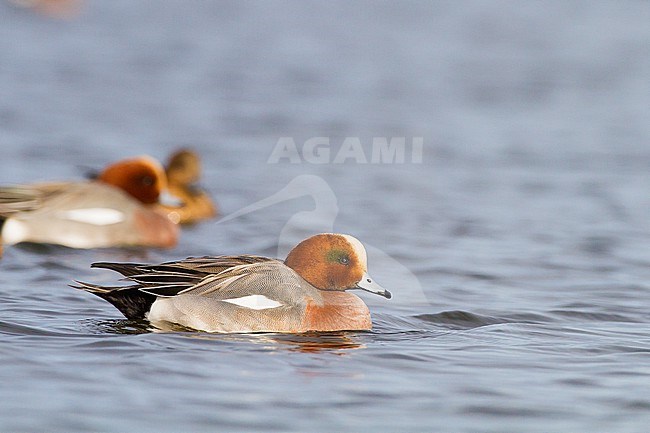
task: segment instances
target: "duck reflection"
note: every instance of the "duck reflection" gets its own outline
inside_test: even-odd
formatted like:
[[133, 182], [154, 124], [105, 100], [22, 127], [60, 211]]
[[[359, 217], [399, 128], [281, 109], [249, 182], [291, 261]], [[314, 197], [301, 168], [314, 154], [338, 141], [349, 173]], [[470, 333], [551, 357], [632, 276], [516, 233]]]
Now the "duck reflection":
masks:
[[220, 334], [189, 332], [183, 335], [192, 338], [233, 342], [246, 342], [264, 345], [264, 349], [269, 351], [286, 350], [293, 352], [311, 353], [330, 352], [339, 355], [344, 355], [346, 350], [358, 349], [362, 349], [366, 346], [358, 341], [353, 334], [342, 332], [312, 333], [298, 334]]
[[315, 353], [327, 351], [335, 352], [340, 355], [344, 354], [341, 350], [363, 349], [365, 346], [357, 340], [353, 334], [347, 334], [344, 332], [338, 332], [334, 333], [316, 333], [298, 334], [276, 335], [272, 338], [273, 342], [285, 346], [291, 351], [295, 351], [309, 353]]
[[166, 333], [193, 339], [208, 340], [219, 342], [245, 342], [262, 345], [265, 351], [286, 350], [293, 352], [311, 353], [328, 352], [343, 356], [347, 350], [362, 349], [366, 347], [361, 341], [361, 334], [354, 332], [315, 332], [300, 334], [272, 334], [268, 333], [250, 334], [220, 334], [201, 332], [170, 323], [163, 327], [154, 327], [146, 320], [114, 320], [85, 320], [85, 325], [96, 333], [107, 334], [133, 335], [149, 333]]

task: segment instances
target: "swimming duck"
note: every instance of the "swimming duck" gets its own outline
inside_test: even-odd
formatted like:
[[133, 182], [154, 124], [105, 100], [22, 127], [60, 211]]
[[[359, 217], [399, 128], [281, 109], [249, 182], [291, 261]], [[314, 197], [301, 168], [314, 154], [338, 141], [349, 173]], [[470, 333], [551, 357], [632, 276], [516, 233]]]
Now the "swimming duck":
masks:
[[183, 203], [179, 206], [164, 206], [171, 219], [181, 224], [193, 223], [202, 220], [214, 218], [218, 213], [216, 206], [206, 191], [197, 184], [201, 176], [201, 159], [193, 150], [181, 149], [171, 155], [165, 169], [168, 182], [168, 188], [170, 193]]
[[129, 319], [146, 319], [155, 326], [164, 329], [173, 324], [202, 331], [228, 333], [270, 332], [283, 333], [302, 333], [310, 331], [371, 330], [372, 324], [368, 308], [360, 298], [347, 290], [360, 289], [391, 299], [391, 294], [380, 286], [368, 275], [366, 251], [362, 244], [352, 236], [340, 234], [318, 234], [303, 241], [293, 248], [284, 261], [254, 255], [199, 257], [154, 265], [104, 262], [93, 263], [91, 267], [115, 270], [135, 284], [129, 286], [113, 287], [101, 286], [77, 281], [73, 287], [90, 292], [108, 301]]
[[94, 181], [46, 183], [0, 188], [0, 236], [5, 244], [16, 244], [22, 242], [58, 244], [75, 248], [94, 248], [124, 246], [173, 247], [178, 239], [178, 227], [165, 215], [153, 209], [166, 185], [165, 175], [162, 166], [152, 158], [144, 156], [123, 160], [107, 166]]

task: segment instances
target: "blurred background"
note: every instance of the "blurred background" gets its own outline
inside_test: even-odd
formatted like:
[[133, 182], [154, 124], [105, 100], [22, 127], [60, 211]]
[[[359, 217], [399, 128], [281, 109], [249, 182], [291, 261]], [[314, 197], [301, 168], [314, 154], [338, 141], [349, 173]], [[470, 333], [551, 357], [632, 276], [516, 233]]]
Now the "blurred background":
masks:
[[[9, 430], [99, 431], [229, 427], [229, 431], [373, 430], [378, 431], [645, 431], [649, 422], [648, 376], [650, 265], [650, 3], [635, 1], [390, 1], [318, 2], [59, 0], [23, 7], [21, 2], [0, 2], [0, 184], [82, 178], [86, 171], [127, 156], [149, 154], [162, 160], [178, 147], [191, 147], [203, 157], [203, 183], [225, 216], [272, 195], [298, 180], [283, 201], [226, 222], [208, 222], [184, 229], [179, 246], [172, 251], [70, 250], [65, 248], [7, 247], [0, 265], [1, 338], [14, 342], [0, 353], [8, 358], [0, 371], [3, 384], [0, 427]], [[349, 336], [356, 351], [345, 345], [303, 353], [301, 340], [287, 344], [250, 337], [236, 340], [153, 334], [123, 335], [119, 314], [108, 305], [65, 286], [73, 279], [99, 279], [87, 266], [95, 260], [159, 261], [204, 254], [251, 253], [274, 256], [308, 234], [329, 229], [355, 235], [369, 246], [370, 273], [395, 295], [392, 301], [363, 296], [375, 314], [375, 332]], [[404, 137], [408, 146], [404, 163], [364, 164], [351, 158], [344, 163], [268, 162], [281, 137], [292, 137], [299, 150], [310, 137], [328, 137], [333, 160], [347, 136], [357, 138], [370, 162], [373, 137]], [[175, 404], [163, 401], [166, 385], [139, 374], [142, 369], [171, 380]], [[408, 158], [414, 137], [423, 139], [422, 162]], [[193, 368], [220, 367], [188, 378], [185, 367], [191, 360]], [[152, 425], [142, 413], [167, 408]], [[23, 379], [54, 371], [39, 383]], [[100, 381], [87, 361], [102, 365]], [[109, 397], [131, 390], [120, 402]]]

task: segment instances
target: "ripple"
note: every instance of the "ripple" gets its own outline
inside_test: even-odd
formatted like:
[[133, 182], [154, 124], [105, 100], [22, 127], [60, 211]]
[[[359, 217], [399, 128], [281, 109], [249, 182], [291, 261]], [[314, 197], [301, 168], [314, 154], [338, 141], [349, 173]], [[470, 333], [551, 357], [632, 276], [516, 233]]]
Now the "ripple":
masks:
[[615, 322], [638, 323], [642, 323], [642, 321], [624, 315], [613, 313], [607, 313], [587, 312], [571, 309], [565, 309], [561, 310], [553, 310], [549, 311], [549, 314], [561, 317], [582, 320], [601, 322]]
[[0, 321], [0, 333], [16, 336], [39, 336], [62, 337], [67, 337], [72, 336], [75, 334], [57, 332], [50, 330], [44, 329], [40, 327], [24, 325], [5, 321]]
[[464, 409], [462, 413], [469, 414], [478, 414], [502, 418], [505, 417], [522, 417], [526, 418], [533, 417], [541, 418], [550, 416], [548, 409], [535, 409], [520, 407], [511, 407], [483, 405], [478, 405], [474, 406], [469, 406]]
[[463, 311], [448, 311], [444, 312], [431, 314], [422, 314], [414, 316], [413, 317], [428, 323], [444, 325], [454, 329], [469, 329], [497, 324], [507, 323], [512, 322], [507, 319], [489, 316], [485, 316]]

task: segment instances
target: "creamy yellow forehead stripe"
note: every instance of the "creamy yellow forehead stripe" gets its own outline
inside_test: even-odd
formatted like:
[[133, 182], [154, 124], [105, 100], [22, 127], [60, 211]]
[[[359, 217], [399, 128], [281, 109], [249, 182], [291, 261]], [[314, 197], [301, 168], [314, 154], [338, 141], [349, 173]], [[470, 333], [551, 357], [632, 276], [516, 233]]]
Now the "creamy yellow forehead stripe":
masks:
[[164, 168], [162, 164], [157, 159], [152, 157], [149, 155], [144, 154], [138, 156], [134, 158], [135, 160], [140, 159], [150, 164], [157, 170], [164, 171]]
[[364, 268], [367, 269], [367, 256], [365, 248], [359, 240], [352, 236], [343, 234], [342, 236], [347, 240], [356, 254]]

